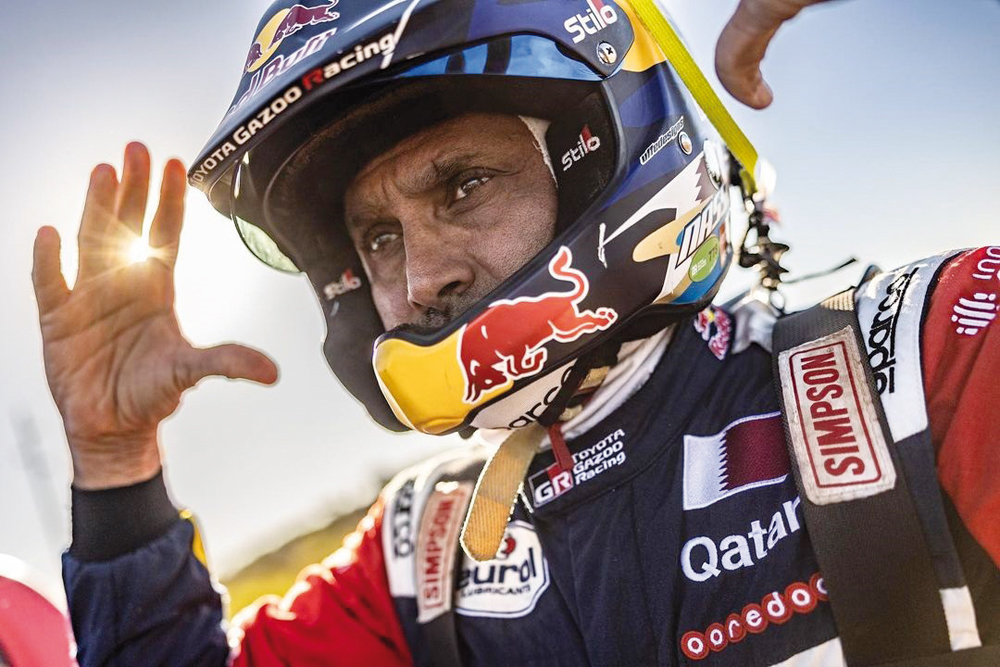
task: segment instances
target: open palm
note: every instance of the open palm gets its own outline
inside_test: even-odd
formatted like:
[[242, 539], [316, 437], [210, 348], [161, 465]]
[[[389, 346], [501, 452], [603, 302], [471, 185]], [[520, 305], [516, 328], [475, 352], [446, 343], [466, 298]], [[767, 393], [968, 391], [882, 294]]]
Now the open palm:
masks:
[[59, 264], [59, 234], [49, 226], [41, 228], [35, 241], [33, 279], [38, 304], [47, 379], [64, 424], [74, 462], [75, 484], [81, 488], [104, 488], [137, 482], [155, 475], [160, 461], [156, 437], [157, 425], [177, 408], [182, 393], [207, 376], [219, 375], [271, 384], [278, 377], [274, 363], [261, 353], [233, 343], [203, 350], [193, 347], [183, 337], [175, 316], [173, 272], [182, 223], [185, 176], [183, 164], [173, 159], [165, 165], [158, 207], [149, 229], [151, 257], [138, 263], [127, 261], [128, 246], [141, 235], [149, 184], [149, 156], [144, 146], [136, 143], [127, 146], [121, 184], [111, 166], [100, 165], [93, 170], [79, 234], [79, 269], [73, 290], [67, 288]]

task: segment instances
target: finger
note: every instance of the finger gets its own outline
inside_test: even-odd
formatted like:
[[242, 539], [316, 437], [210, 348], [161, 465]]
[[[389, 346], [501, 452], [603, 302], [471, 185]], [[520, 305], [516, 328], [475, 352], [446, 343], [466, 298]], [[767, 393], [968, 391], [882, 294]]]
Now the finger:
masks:
[[760, 70], [760, 66], [770, 42], [783, 20], [778, 14], [762, 10], [763, 0], [742, 0], [734, 14], [723, 30], [717, 45], [716, 56], [716, 71], [723, 86], [740, 102], [757, 109], [763, 109], [773, 101], [773, 93], [764, 80]]
[[77, 283], [101, 272], [111, 260], [111, 251], [106, 240], [107, 227], [113, 215], [114, 198], [117, 187], [117, 181], [114, 168], [109, 165], [101, 164], [92, 171], [88, 192], [78, 236], [78, 248], [79, 256], [77, 278]]
[[147, 148], [139, 142], [132, 142], [126, 146], [124, 157], [124, 164], [121, 183], [116, 203], [116, 218], [125, 228], [136, 236], [141, 235], [147, 202], [149, 185], [150, 169], [150, 158]]
[[39, 229], [34, 244], [32, 275], [32, 280], [40, 314], [44, 314], [61, 305], [70, 294], [61, 270], [60, 259], [60, 252], [61, 246], [59, 234], [54, 228], [45, 226]]
[[183, 218], [184, 199], [186, 188], [186, 172], [183, 164], [179, 160], [173, 159], [165, 164], [161, 186], [158, 207], [151, 224], [149, 237], [150, 245], [155, 251], [153, 255], [171, 267], [175, 264]]
[[206, 349], [191, 348], [181, 361], [181, 382], [187, 387], [192, 386], [202, 379], [211, 376], [222, 376], [232, 379], [245, 379], [264, 384], [272, 384], [277, 381], [278, 371], [276, 364], [268, 357], [259, 351], [237, 344], [226, 344]]

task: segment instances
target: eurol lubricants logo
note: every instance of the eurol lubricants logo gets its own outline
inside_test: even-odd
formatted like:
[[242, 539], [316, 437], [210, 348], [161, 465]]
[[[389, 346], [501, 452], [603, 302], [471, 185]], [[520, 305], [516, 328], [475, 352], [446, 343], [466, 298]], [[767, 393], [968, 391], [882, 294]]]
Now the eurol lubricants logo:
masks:
[[257, 36], [247, 55], [244, 69], [245, 73], [253, 72], [265, 64], [278, 48], [284, 39], [306, 27], [338, 19], [340, 14], [332, 9], [338, 4], [339, 0], [314, 7], [308, 7], [297, 4], [274, 15]]
[[465, 556], [456, 587], [455, 602], [455, 612], [460, 615], [477, 617], [514, 618], [524, 617], [530, 613], [549, 586], [550, 581], [547, 561], [542, 552], [540, 542], [532, 526], [524, 521], [513, 520], [508, 525], [503, 542], [494, 560], [480, 563]]
[[570, 283], [574, 287], [566, 292], [548, 292], [538, 296], [527, 296], [497, 301], [491, 304], [487, 310], [461, 329], [459, 335], [458, 355], [465, 382], [464, 403], [475, 405], [484, 394], [515, 380], [537, 374], [544, 368], [548, 353], [544, 345], [551, 341], [566, 343], [575, 341], [584, 335], [607, 329], [619, 318], [617, 312], [609, 307], [581, 311], [579, 305], [589, 292], [589, 284], [585, 274], [571, 267], [572, 252], [564, 245], [549, 263], [548, 270], [553, 279]]

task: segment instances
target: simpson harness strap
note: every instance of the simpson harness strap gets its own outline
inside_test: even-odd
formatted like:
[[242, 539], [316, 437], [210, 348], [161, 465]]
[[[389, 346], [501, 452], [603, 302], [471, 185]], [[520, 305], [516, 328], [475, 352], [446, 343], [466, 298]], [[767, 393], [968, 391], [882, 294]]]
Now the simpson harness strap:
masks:
[[982, 647], [969, 592], [946, 521], [926, 413], [920, 358], [920, 336], [929, 289], [939, 269], [953, 253], [930, 258], [876, 277], [858, 289], [844, 292], [810, 309], [777, 320], [773, 334], [774, 372], [793, 472], [816, 557], [826, 582], [844, 654], [849, 665], [1000, 665], [1000, 647]]

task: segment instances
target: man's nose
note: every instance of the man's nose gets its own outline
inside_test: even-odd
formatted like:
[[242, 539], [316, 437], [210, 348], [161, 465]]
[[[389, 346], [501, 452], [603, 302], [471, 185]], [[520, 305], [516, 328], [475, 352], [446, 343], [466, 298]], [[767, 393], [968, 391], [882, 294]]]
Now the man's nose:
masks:
[[431, 308], [446, 312], [449, 306], [472, 285], [475, 275], [468, 252], [446, 229], [437, 226], [411, 229], [409, 234], [403, 234], [406, 258], [407, 296], [410, 306], [423, 312]]

